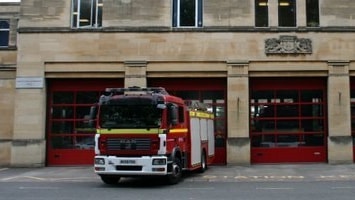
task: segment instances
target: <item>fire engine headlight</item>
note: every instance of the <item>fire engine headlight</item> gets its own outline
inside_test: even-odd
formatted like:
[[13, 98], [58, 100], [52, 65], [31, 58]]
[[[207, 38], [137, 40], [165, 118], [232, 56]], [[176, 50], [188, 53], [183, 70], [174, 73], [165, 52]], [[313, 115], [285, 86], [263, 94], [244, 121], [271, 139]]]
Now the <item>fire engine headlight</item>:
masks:
[[166, 165], [166, 159], [164, 158], [155, 158], [157, 159], [153, 159], [152, 164], [153, 165]]
[[102, 165], [106, 164], [105, 163], [105, 160], [102, 158], [95, 158], [95, 164]]

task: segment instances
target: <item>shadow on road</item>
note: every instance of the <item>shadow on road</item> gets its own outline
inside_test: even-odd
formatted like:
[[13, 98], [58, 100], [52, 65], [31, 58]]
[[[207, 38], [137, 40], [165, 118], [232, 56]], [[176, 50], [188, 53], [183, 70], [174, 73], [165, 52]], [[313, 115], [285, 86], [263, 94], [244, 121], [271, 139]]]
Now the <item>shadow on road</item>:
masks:
[[[160, 176], [156, 177], [152, 177], [148, 176], [150, 177], [133, 177], [135, 178], [129, 177], [122, 177], [118, 183], [116, 184], [109, 185], [109, 184], [102, 183], [102, 187], [111, 188], [118, 188], [116, 187], [123, 188], [158, 188], [169, 187], [174, 186], [167, 182], [166, 177], [162, 177]], [[179, 184], [180, 184], [186, 180], [193, 177], [198, 176], [199, 173], [195, 172], [184, 172], [183, 176]]]

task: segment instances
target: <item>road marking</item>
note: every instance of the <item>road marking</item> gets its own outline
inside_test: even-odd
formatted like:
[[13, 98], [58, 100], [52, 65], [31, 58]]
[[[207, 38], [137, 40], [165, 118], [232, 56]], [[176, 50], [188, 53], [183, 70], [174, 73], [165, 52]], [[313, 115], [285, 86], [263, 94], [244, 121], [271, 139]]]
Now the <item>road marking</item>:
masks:
[[355, 178], [355, 175], [330, 175], [326, 176], [322, 175], [318, 177], [320, 178], [324, 178], [325, 179], [330, 178], [328, 179], [335, 178], [345, 178], [343, 179], [348, 178]]
[[355, 189], [355, 187], [347, 186], [348, 187], [345, 186], [343, 187], [331, 187], [331, 189]]
[[0, 172], [3, 171], [8, 170], [8, 168], [0, 168]]
[[258, 190], [292, 190], [295, 188], [280, 188], [282, 187], [278, 188], [270, 188], [264, 187], [266, 188], [263, 187], [261, 188], [255, 188]]
[[207, 175], [200, 177], [203, 179], [212, 181], [217, 180], [227, 180], [246, 181], [254, 181], [252, 180], [259, 181], [270, 181], [295, 180], [300, 181], [305, 179], [307, 177], [300, 175], [272, 175], [270, 176], [266, 175], [250, 176], [238, 175], [234, 176], [218, 175]]
[[31, 179], [43, 181], [47, 179], [37, 177], [29, 176], [14, 176], [12, 177], [4, 178], [1, 180], [6, 181], [7, 181], [15, 179], [20, 179], [24, 178], [27, 179]]
[[178, 189], [187, 190], [213, 190], [216, 188], [212, 187], [198, 187], [200, 188], [196, 187], [195, 188], [193, 187], [191, 188], [180, 188]]
[[24, 190], [42, 190], [55, 189], [59, 189], [59, 187], [19, 187], [19, 189]]
[[293, 175], [222, 175], [208, 174], [210, 175], [206, 175], [196, 178], [201, 178], [202, 180], [215, 181], [268, 181], [300, 181], [308, 179], [327, 181], [328, 180], [355, 180], [355, 174], [351, 174], [345, 175], [346, 174], [332, 175], [319, 175], [315, 176]]

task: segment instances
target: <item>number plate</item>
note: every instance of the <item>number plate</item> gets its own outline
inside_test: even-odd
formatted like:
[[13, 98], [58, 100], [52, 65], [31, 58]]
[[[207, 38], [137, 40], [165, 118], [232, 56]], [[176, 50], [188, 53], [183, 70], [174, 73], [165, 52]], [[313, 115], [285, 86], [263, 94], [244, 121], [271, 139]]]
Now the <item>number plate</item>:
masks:
[[134, 160], [120, 160], [120, 164], [136, 164], [136, 161]]

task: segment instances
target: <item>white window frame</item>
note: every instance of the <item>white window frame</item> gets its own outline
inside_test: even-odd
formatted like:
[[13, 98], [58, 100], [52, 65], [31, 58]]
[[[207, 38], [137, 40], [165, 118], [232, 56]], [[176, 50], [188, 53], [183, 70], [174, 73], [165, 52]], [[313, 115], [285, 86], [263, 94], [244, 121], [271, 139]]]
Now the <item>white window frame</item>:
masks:
[[[176, 24], [175, 26], [173, 21], [173, 25], [175, 27], [187, 28], [191, 27], [194, 28], [198, 27], [202, 27], [202, 17], [201, 16], [201, 19], [199, 22], [199, 15], [203, 16], [202, 15], [203, 13], [203, 7], [200, 12], [199, 14], [199, 7], [203, 5], [199, 5], [199, 0], [194, 0], [195, 2], [195, 25], [193, 26], [182, 26], [180, 22], [181, 17], [180, 12], [180, 6], [181, 0], [172, 0], [173, 2], [176, 1], [176, 10], [173, 10], [173, 18], [177, 17], [172, 21], [176, 20]], [[174, 16], [174, 14], [176, 11], [176, 16]], [[201, 2], [202, 4], [202, 1]]]
[[[102, 10], [103, 4], [103, 0], [72, 0], [71, 24], [73, 28], [96, 28], [100, 27], [98, 21], [99, 23], [99, 8], [100, 6]], [[80, 24], [81, 21], [79, 20], [84, 20], [86, 19], [81, 19], [80, 13], [81, 9], [81, 4], [85, 1], [89, 1], [89, 2], [91, 6], [90, 16], [89, 23], [88, 25], [82, 26]], [[95, 22], [93, 19], [93, 11], [95, 14]], [[77, 2], [77, 7], [75, 11], [75, 8], [75, 2]], [[95, 8], [95, 13], [94, 11]], [[73, 23], [76, 22], [75, 24]]]

